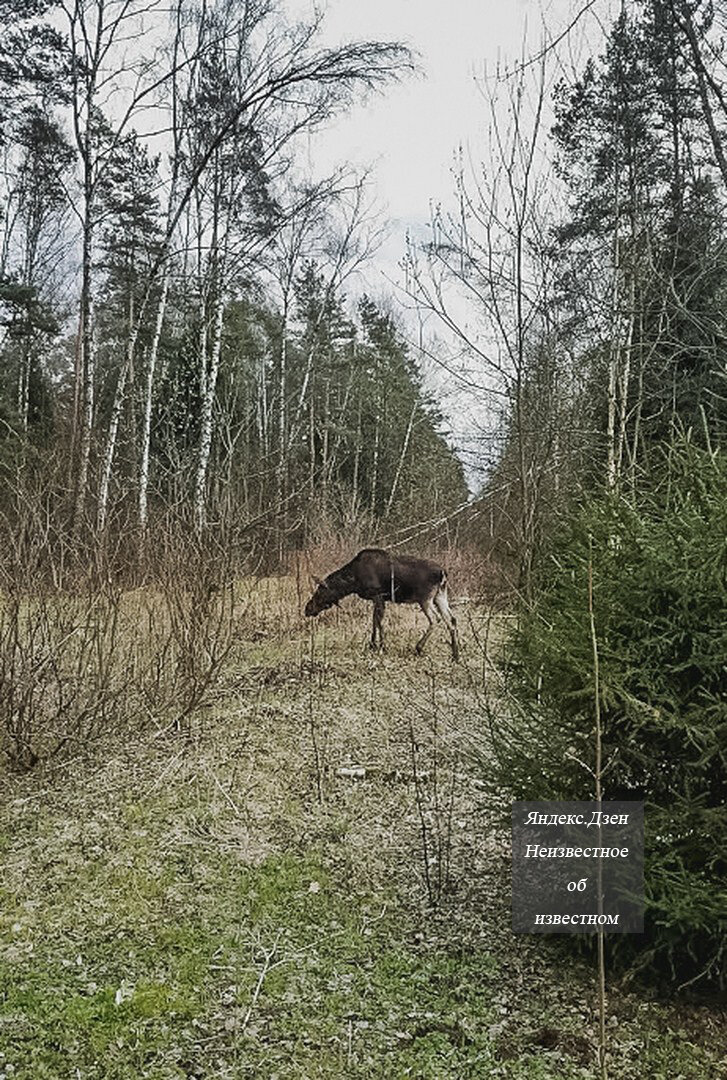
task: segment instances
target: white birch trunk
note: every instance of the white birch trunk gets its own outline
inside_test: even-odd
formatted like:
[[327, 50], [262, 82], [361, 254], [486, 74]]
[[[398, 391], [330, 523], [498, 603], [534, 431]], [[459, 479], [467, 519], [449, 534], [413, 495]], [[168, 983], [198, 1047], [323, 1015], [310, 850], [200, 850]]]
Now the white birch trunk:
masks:
[[139, 521], [142, 531], [146, 529], [148, 521], [148, 495], [150, 464], [150, 448], [154, 385], [159, 348], [164, 319], [169, 287], [169, 270], [165, 268], [154, 331], [150, 349], [146, 376], [139, 476], [138, 503]]
[[118, 377], [112, 408], [99, 486], [97, 517], [97, 526], [101, 532], [105, 527], [107, 518], [110, 487], [116, 443], [125, 394], [127, 378], [130, 372], [136, 336], [136, 332], [128, 340], [125, 359]]
[[132, 370], [135, 349], [140, 330], [140, 321], [134, 321], [134, 304], [132, 295], [129, 304], [129, 323], [126, 354], [117, 382], [112, 409], [100, 480], [97, 510], [97, 525], [100, 532], [105, 528], [108, 512], [108, 504], [115, 452], [119, 426], [125, 398], [127, 380]]
[[618, 359], [619, 350], [616, 338], [618, 331], [614, 321], [612, 328], [612, 337], [609, 354], [607, 413], [607, 485], [609, 489], [613, 489], [616, 482], [616, 419], [617, 403], [616, 399], [617, 385]]
[[417, 403], [415, 402], [411, 412], [402, 448], [386, 508], [386, 515], [390, 513], [396, 493], [412, 432]]
[[371, 503], [371, 510], [374, 515], [376, 514], [376, 503], [378, 483], [379, 455], [380, 429], [380, 409], [378, 401], [375, 422], [375, 429], [372, 462]]
[[17, 410], [20, 423], [20, 427], [23, 432], [27, 434], [29, 407], [29, 383], [30, 349], [27, 341], [23, 347], [20, 364], [18, 378], [17, 401]]
[[620, 192], [620, 167], [617, 153], [614, 162], [614, 232], [612, 254], [612, 298], [607, 396], [607, 452], [606, 475], [607, 487], [611, 490], [615, 487], [617, 476], [616, 449], [616, 428], [618, 373], [620, 349], [620, 257], [621, 253], [620, 236], [620, 215], [621, 211]]
[[359, 399], [357, 415], [357, 428], [356, 441], [354, 455], [354, 460], [352, 484], [351, 517], [352, 521], [355, 521], [357, 514], [359, 499], [359, 476], [361, 453], [361, 404]]
[[260, 355], [259, 378], [261, 427], [261, 446], [263, 455], [266, 459], [269, 453], [270, 435], [270, 413], [268, 399], [268, 392], [266, 366], [266, 357], [264, 352]]
[[[224, 303], [221, 286], [223, 271], [221, 266], [216, 291], [209, 364], [203, 384], [200, 439], [194, 487], [194, 513], [195, 527], [198, 532], [202, 530], [206, 523], [206, 496], [207, 480], [212, 443], [214, 405], [221, 352]], [[203, 367], [207, 369], [206, 356], [202, 355]]]
[[284, 299], [282, 319], [278, 395], [279, 402], [278, 425], [278, 466], [277, 487], [278, 503], [282, 504], [285, 495], [287, 464], [287, 346], [288, 320], [288, 297], [287, 292]]
[[78, 442], [79, 452], [73, 521], [73, 534], [78, 537], [84, 515], [87, 496], [94, 410], [95, 368], [92, 327], [92, 301], [91, 297], [92, 277], [92, 239], [93, 227], [89, 197], [84, 225], [82, 273], [82, 292], [80, 310], [80, 361], [78, 374], [80, 385], [76, 391], [79, 403], [79, 430]]

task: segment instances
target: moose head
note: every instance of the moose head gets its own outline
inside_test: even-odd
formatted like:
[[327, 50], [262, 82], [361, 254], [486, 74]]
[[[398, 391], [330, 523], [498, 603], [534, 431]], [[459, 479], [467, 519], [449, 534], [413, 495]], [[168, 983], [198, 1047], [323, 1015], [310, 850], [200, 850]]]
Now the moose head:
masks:
[[339, 593], [330, 585], [326, 579], [322, 580], [316, 577], [312, 578], [317, 587], [315, 591], [308, 601], [305, 607], [304, 612], [306, 616], [316, 616], [331, 607], [338, 604], [341, 597]]

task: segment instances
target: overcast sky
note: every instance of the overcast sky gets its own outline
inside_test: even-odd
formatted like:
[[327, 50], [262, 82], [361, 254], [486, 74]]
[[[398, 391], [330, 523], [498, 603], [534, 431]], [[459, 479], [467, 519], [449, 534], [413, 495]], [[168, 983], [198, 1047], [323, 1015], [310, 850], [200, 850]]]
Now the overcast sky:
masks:
[[[418, 53], [422, 74], [412, 76], [349, 113], [333, 127], [317, 135], [310, 143], [311, 165], [316, 173], [323, 173], [345, 160], [361, 167], [373, 166], [372, 190], [392, 226], [391, 238], [366, 276], [374, 292], [386, 287], [379, 271], [392, 276], [403, 253], [407, 228], [418, 234], [428, 223], [430, 202], [448, 202], [453, 188], [451, 170], [456, 150], [460, 143], [477, 158], [483, 154], [486, 107], [478, 87], [486, 73], [493, 78], [498, 64], [511, 64], [541, 49], [544, 22], [552, 38], [563, 31], [585, 4], [583, 0], [450, 0], [328, 0], [324, 28], [326, 45], [353, 39], [397, 40], [406, 42]], [[575, 49], [581, 48], [582, 34], [594, 29], [593, 12], [586, 13], [573, 36]], [[309, 11], [311, 6], [299, 0], [291, 0], [292, 11]]]

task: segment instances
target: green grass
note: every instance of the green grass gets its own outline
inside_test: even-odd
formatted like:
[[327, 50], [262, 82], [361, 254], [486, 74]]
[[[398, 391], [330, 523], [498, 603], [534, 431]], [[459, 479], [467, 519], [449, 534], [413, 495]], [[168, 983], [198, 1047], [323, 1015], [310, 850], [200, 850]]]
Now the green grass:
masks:
[[[59, 910], [51, 906], [33, 927], [12, 922], [16, 953], [0, 967], [3, 996], [2, 1047], [19, 1080], [74, 1077], [105, 1078], [213, 1076], [418, 1076], [489, 1076], [498, 1062], [488, 1028], [494, 1020], [487, 985], [497, 974], [497, 963], [487, 954], [452, 955], [445, 947], [423, 947], [407, 942], [391, 896], [348, 895], [345, 885], [313, 857], [272, 856], [256, 867], [246, 867], [233, 858], [209, 853], [201, 870], [189, 867], [191, 889], [179, 899], [179, 867], [159, 865], [152, 875], [143, 849], [125, 874], [109, 875], [100, 868], [88, 867], [75, 883], [86, 899], [87, 926], [71, 928], [65, 942], [57, 938]], [[533, 1069], [521, 1062], [508, 1064], [506, 1076], [577, 1076], [577, 1071], [554, 1071], [542, 1063]], [[244, 1023], [269, 953], [269, 967], [248, 1023]]]

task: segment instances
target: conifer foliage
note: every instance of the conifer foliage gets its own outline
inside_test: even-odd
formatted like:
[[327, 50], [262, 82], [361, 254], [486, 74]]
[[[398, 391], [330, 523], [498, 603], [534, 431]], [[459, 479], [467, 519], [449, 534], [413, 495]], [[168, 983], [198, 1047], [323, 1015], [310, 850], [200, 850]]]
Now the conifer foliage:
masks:
[[619, 940], [615, 949], [639, 951], [638, 968], [678, 983], [725, 980], [727, 929], [727, 621], [727, 462], [724, 453], [700, 448], [685, 440], [674, 446], [657, 471], [651, 490], [635, 506], [619, 498], [595, 498], [565, 521], [541, 563], [536, 605], [522, 615], [508, 651], [508, 683], [518, 705], [512, 728], [501, 736], [501, 765], [518, 794], [529, 799], [585, 800], [592, 797], [593, 739], [593, 665], [588, 632], [587, 578], [589, 554], [593, 553], [594, 603], [600, 664], [604, 799], [646, 801], [646, 944], [640, 938]]

